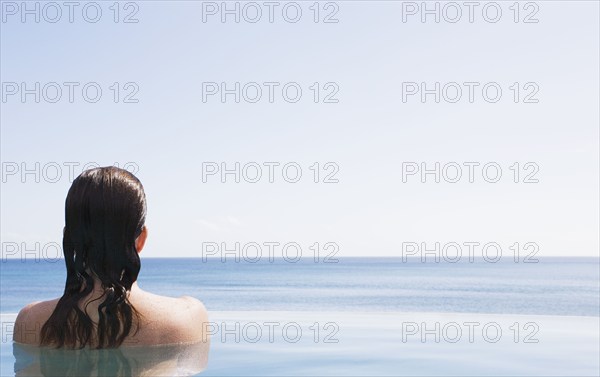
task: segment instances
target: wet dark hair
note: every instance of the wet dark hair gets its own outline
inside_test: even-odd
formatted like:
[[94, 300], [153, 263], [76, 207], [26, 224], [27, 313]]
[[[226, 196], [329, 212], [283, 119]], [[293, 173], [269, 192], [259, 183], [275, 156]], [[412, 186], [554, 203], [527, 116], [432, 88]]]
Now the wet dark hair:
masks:
[[[82, 348], [88, 345], [98, 348], [118, 347], [130, 333], [135, 322], [136, 333], [139, 328], [139, 314], [128, 300], [127, 293], [137, 279], [141, 264], [135, 245], [135, 240], [141, 233], [145, 224], [146, 210], [145, 194], [141, 182], [130, 172], [114, 167], [101, 167], [85, 171], [74, 180], [66, 198], [63, 249], [67, 273], [64, 292], [51, 315], [42, 328], [40, 344], [59, 347]], [[84, 309], [80, 309], [80, 302], [94, 290], [94, 278], [101, 283], [104, 294], [96, 300], [103, 300], [98, 309], [99, 320], [95, 325]]]

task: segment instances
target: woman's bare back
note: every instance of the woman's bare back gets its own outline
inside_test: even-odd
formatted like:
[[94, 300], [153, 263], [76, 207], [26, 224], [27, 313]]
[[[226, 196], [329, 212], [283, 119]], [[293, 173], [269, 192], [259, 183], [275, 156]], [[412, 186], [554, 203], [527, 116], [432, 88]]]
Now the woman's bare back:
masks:
[[[204, 342], [209, 341], [206, 333], [208, 318], [207, 312], [203, 304], [197, 299], [187, 296], [176, 298], [156, 295], [142, 290], [134, 283], [129, 294], [129, 301], [141, 315], [139, 323], [134, 323], [133, 329], [123, 342], [122, 346], [138, 346]], [[39, 345], [41, 328], [53, 312], [59, 300], [55, 299], [50, 301], [36, 302], [28, 305], [20, 311], [15, 323], [13, 340], [23, 344]], [[88, 314], [95, 324], [98, 320], [97, 308], [103, 300], [94, 300], [103, 294], [96, 291], [80, 304], [80, 308]], [[135, 331], [137, 325], [139, 325], [139, 331]]]

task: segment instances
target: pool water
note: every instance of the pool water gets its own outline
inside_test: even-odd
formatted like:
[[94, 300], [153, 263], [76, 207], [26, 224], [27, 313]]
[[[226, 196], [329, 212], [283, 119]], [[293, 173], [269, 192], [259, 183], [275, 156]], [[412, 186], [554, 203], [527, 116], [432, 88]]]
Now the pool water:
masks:
[[205, 369], [208, 358], [208, 343], [196, 343], [198, 344], [148, 347], [123, 347], [115, 349], [97, 350], [84, 349], [78, 350], [72, 350], [54, 349], [46, 347], [25, 346], [13, 343], [13, 354], [15, 359], [14, 370], [16, 376], [71, 376], [75, 377], [92, 376], [166, 376], [197, 375]]
[[[210, 349], [203, 344], [174, 347], [134, 347], [108, 351], [59, 351], [42, 353], [38, 349], [15, 346], [9, 341], [2, 342], [2, 375], [63, 376], [103, 375], [172, 376], [190, 375], [217, 376], [366, 376], [451, 376], [474, 375], [597, 376], [600, 369], [599, 360], [600, 346], [598, 317], [587, 317], [445, 313], [374, 313], [252, 311], [212, 312], [207, 329], [211, 335]], [[3, 315], [3, 339], [10, 334], [5, 331], [14, 316]]]

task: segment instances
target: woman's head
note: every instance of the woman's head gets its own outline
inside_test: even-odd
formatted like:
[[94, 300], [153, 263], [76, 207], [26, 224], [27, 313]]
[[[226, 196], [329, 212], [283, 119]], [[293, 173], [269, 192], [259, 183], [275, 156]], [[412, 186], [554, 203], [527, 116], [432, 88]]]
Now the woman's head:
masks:
[[[127, 294], [137, 279], [140, 268], [139, 253], [143, 247], [146, 237], [145, 219], [146, 215], [146, 200], [142, 184], [134, 175], [125, 170], [114, 167], [103, 167], [85, 171], [74, 180], [67, 196], [65, 208], [65, 224], [63, 238], [63, 249], [67, 271], [65, 290], [52, 315], [42, 328], [41, 344], [48, 345], [79, 347], [94, 343], [98, 348], [119, 346], [132, 328], [135, 309], [128, 301]], [[97, 331], [89, 315], [79, 306], [82, 300], [95, 290], [105, 292], [99, 299]]]
[[[134, 175], [125, 170], [114, 167], [105, 167], [88, 170], [75, 179], [68, 193], [65, 206], [64, 251], [67, 268], [71, 267], [74, 272], [81, 273], [86, 270], [103, 283], [120, 281], [127, 290], [137, 280], [140, 264], [136, 242], [144, 229], [146, 213], [146, 200], [142, 184]], [[70, 267], [69, 261], [74, 261]]]

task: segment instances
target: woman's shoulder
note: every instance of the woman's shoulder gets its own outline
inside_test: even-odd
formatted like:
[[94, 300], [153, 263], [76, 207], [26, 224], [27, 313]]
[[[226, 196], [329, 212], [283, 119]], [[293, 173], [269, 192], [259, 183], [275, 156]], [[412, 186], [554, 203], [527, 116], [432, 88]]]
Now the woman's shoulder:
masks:
[[191, 314], [198, 314], [205, 315], [206, 313], [206, 309], [203, 303], [199, 300], [193, 297], [189, 296], [181, 296], [181, 297], [177, 299], [184, 305]]
[[141, 309], [141, 313], [144, 318], [141, 328], [142, 334], [139, 334], [143, 343], [155, 343], [154, 339], [148, 339], [159, 336], [161, 344], [181, 343], [205, 341], [207, 336], [206, 331], [208, 323], [208, 314], [206, 309], [202, 302], [195, 298], [188, 296], [184, 296], [177, 298], [150, 294], [142, 303], [133, 304], [135, 307]]
[[156, 309], [160, 307], [167, 310], [173, 314], [179, 314], [183, 315], [190, 314], [197, 314], [206, 311], [205, 307], [201, 301], [191, 296], [185, 296], [175, 297], [158, 295], [144, 291], [143, 295], [139, 296], [134, 304], [136, 306], [141, 304], [141, 305]]
[[190, 296], [182, 296], [177, 298], [162, 296], [164, 300], [165, 309], [173, 319], [181, 321], [185, 323], [192, 322], [190, 323], [199, 322], [207, 318], [207, 311], [203, 303], [199, 300]]
[[164, 308], [170, 317], [174, 319], [176, 323], [188, 323], [192, 325], [207, 320], [207, 311], [203, 303], [199, 300], [190, 296], [182, 296], [177, 298], [162, 296], [164, 299]]
[[24, 307], [20, 310], [15, 321], [13, 332], [13, 341], [24, 344], [39, 344], [41, 329], [52, 313], [59, 300], [58, 298], [53, 300], [32, 302]]

